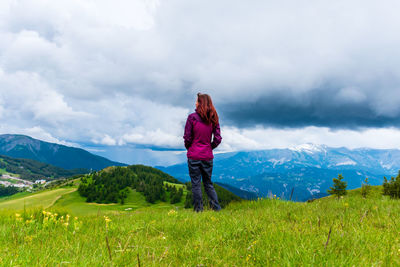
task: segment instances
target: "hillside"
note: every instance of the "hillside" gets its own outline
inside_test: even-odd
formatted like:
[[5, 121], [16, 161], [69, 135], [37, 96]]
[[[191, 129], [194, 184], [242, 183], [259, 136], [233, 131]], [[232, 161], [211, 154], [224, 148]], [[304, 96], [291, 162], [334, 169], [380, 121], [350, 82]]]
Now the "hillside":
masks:
[[74, 175], [89, 172], [85, 169], [78, 169], [68, 170], [64, 169], [34, 160], [28, 159], [18, 159], [0, 155], [0, 174], [8, 173], [18, 177], [24, 180], [33, 181], [40, 179], [51, 180], [63, 177], [69, 177]]
[[259, 197], [256, 193], [248, 191], [242, 190], [233, 186], [226, 184], [217, 182], [213, 184], [221, 187], [224, 188], [229, 191], [243, 199], [250, 200], [256, 199]]
[[[260, 196], [276, 195], [282, 198], [288, 199], [293, 189], [292, 200], [303, 201], [308, 199], [322, 197], [327, 195], [326, 191], [331, 184], [332, 178], [341, 173], [348, 182], [348, 187], [352, 189], [360, 187], [363, 180], [368, 177], [371, 184], [376, 185], [382, 184], [384, 176], [396, 175], [400, 167], [400, 150], [392, 149], [388, 150], [363, 148], [359, 149], [333, 148], [322, 145], [305, 144], [300, 146], [284, 149], [274, 149], [255, 151], [245, 151], [216, 154], [214, 160], [213, 181], [230, 185], [248, 191], [253, 192]], [[189, 180], [186, 163], [165, 167], [157, 167], [184, 182]]]
[[28, 136], [20, 135], [4, 134], [6, 135], [0, 135], [0, 155], [4, 155], [16, 158], [20, 158], [31, 159], [56, 166], [66, 169], [88, 169], [99, 170], [111, 166], [123, 166], [126, 164], [111, 161], [103, 157], [95, 155], [85, 150], [78, 148], [70, 147], [53, 143], [46, 142], [35, 139]]
[[[148, 166], [140, 165], [132, 165], [127, 167], [109, 167], [101, 171], [91, 174], [84, 175], [71, 181], [66, 181], [63, 185], [32, 193], [23, 192], [7, 197], [0, 198], [0, 209], [12, 209], [19, 210], [24, 208], [61, 208], [74, 215], [83, 215], [94, 214], [99, 211], [108, 212], [119, 212], [126, 211], [130, 212], [142, 208], [150, 207], [153, 208], [172, 208], [176, 207], [185, 208], [191, 208], [191, 199], [190, 184], [183, 184], [174, 178], [159, 170]], [[222, 207], [226, 206], [233, 201], [241, 201], [242, 199], [229, 191], [217, 185], [215, 187]], [[149, 199], [149, 194], [160, 191], [154, 190], [154, 185], [160, 185], [159, 190], [163, 191], [164, 197], [160, 198]], [[207, 205], [207, 196], [203, 194], [205, 205]], [[123, 201], [119, 198], [121, 191], [124, 195]], [[112, 196], [118, 197], [113, 201]]]
[[133, 190], [129, 190], [128, 196], [124, 204], [116, 203], [104, 204], [92, 203], [88, 203], [84, 197], [80, 196], [77, 191], [79, 180], [76, 180], [73, 186], [65, 186], [32, 193], [23, 192], [9, 197], [0, 198], [0, 210], [23, 210], [25, 208], [31, 209], [38, 208], [63, 210], [74, 216], [85, 216], [94, 215], [100, 212], [109, 214], [113, 214], [116, 212], [122, 212], [126, 213], [138, 210], [138, 209], [149, 208], [153, 209], [166, 208], [183, 207], [185, 201], [172, 205], [166, 202], [158, 202], [153, 204], [147, 203], [143, 195]]
[[[382, 187], [374, 187], [370, 195], [365, 199], [361, 197], [359, 190], [354, 190], [342, 199], [328, 197], [310, 202], [291, 202], [274, 199], [266, 199], [233, 203], [220, 212], [207, 211], [198, 214], [178, 206], [172, 206], [159, 208], [154, 206], [132, 210], [109, 211], [110, 205], [95, 205], [92, 213], [75, 217], [60, 205], [45, 210], [28, 210], [24, 213], [13, 210], [7, 211], [0, 208], [0, 235], [7, 238], [0, 238], [0, 251], [9, 251], [2, 254], [1, 264], [31, 266], [56, 265], [67, 262], [72, 265], [99, 266], [109, 265], [122, 266], [277, 266], [400, 266], [400, 243], [398, 239], [398, 222], [400, 218], [400, 209], [399, 200], [393, 200], [381, 195]], [[61, 201], [67, 194], [60, 198], [56, 203]], [[90, 208], [91, 204], [86, 203], [86, 208]]]
[[[87, 202], [101, 203], [105, 204], [114, 203], [119, 203], [124, 204], [130, 189], [143, 195], [146, 201], [153, 204], [159, 201], [163, 202], [178, 203], [184, 198], [185, 207], [191, 207], [192, 203], [191, 197], [191, 187], [190, 182], [184, 185], [173, 177], [157, 169], [148, 166], [140, 165], [133, 165], [126, 167], [110, 167], [98, 172], [82, 177], [78, 190], [79, 194], [86, 199]], [[232, 201], [239, 201], [242, 199], [231, 192], [216, 184], [215, 189], [218, 194], [221, 207], [225, 206]], [[207, 197], [203, 193], [205, 205], [207, 205]], [[182, 184], [182, 186], [177, 185]]]

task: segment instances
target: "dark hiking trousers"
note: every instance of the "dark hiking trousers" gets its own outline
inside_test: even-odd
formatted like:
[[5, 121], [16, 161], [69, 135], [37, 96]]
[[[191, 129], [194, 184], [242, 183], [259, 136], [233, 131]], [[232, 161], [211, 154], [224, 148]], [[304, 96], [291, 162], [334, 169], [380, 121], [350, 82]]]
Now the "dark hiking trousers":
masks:
[[191, 178], [192, 187], [193, 201], [194, 209], [196, 212], [203, 211], [203, 203], [202, 196], [201, 181], [203, 181], [204, 188], [209, 200], [210, 205], [213, 210], [217, 211], [221, 210], [220, 204], [219, 204], [217, 195], [213, 186], [211, 180], [213, 165], [213, 160], [208, 161], [200, 160], [195, 160], [188, 158], [188, 162], [189, 174]]

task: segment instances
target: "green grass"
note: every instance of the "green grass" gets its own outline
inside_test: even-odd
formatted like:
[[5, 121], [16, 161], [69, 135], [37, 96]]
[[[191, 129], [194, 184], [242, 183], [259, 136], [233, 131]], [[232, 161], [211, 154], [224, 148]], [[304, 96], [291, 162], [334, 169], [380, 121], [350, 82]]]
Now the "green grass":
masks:
[[31, 208], [40, 207], [47, 208], [52, 206], [56, 202], [58, 198], [65, 194], [76, 190], [76, 188], [56, 188], [58, 189], [50, 190], [42, 191], [42, 192], [25, 195], [22, 194], [12, 199], [5, 200], [0, 202], [0, 209], [21, 210], [25, 208]]
[[5, 168], [0, 168], [0, 175], [7, 174], [7, 172]]
[[12, 173], [7, 172], [5, 168], [0, 168], [0, 176], [4, 174], [7, 174], [13, 177], [17, 177], [18, 179], [20, 176], [20, 175]]
[[7, 201], [21, 198], [27, 196], [32, 195], [32, 193], [25, 191], [24, 192], [20, 192], [16, 194], [10, 196], [6, 196], [0, 197], [0, 206], [1, 204], [1, 203]]
[[[139, 261], [142, 266], [400, 266], [400, 201], [381, 196], [379, 187], [374, 187], [370, 195], [365, 200], [361, 197], [359, 189], [352, 191], [342, 199], [328, 197], [308, 203], [299, 203], [276, 200], [264, 200], [233, 203], [219, 213], [208, 211], [198, 213], [180, 208], [172, 208], [142, 207], [130, 212], [114, 210], [113, 214], [104, 209], [99, 209], [96, 214], [82, 215], [66, 227], [59, 216], [52, 225], [43, 223], [40, 210], [33, 210], [21, 215], [24, 219], [18, 221], [15, 215], [16, 211], [0, 210], [0, 265], [15, 266], [137, 266]], [[69, 205], [77, 204], [79, 195], [74, 192], [59, 199], [53, 208], [65, 216]], [[112, 221], [106, 224], [104, 215]]]
[[177, 184], [165, 181], [164, 180], [164, 185], [174, 186], [178, 189], [181, 188], [186, 189], [186, 185], [184, 184]]
[[154, 204], [147, 203], [142, 193], [136, 192], [135, 190], [129, 189], [130, 191], [124, 205], [117, 203], [105, 204], [91, 203], [87, 203], [85, 198], [78, 194], [76, 185], [73, 187], [63, 187], [52, 190], [41, 191], [34, 193], [22, 192], [8, 197], [0, 198], [0, 209], [22, 210], [24, 208], [42, 208], [61, 209], [75, 216], [90, 215], [94, 215], [100, 212], [105, 214], [110, 213], [122, 212], [125, 213], [134, 211], [138, 209], [151, 207], [153, 209], [169, 209], [177, 207], [183, 207], [186, 194], [185, 192], [180, 203], [172, 204], [159, 201]]
[[[140, 193], [130, 189], [128, 196], [124, 205], [114, 203], [108, 204], [86, 203], [84, 197], [80, 196], [77, 191], [64, 195], [59, 199], [55, 203], [52, 207], [54, 209], [60, 208], [66, 211], [75, 216], [90, 215], [97, 214], [100, 212], [105, 214], [108, 213], [116, 213], [120, 212], [125, 213], [131, 212], [141, 208], [145, 208], [150, 206], [154, 209], [165, 208], [172, 208], [174, 206], [168, 203], [158, 202], [154, 204], [150, 204], [146, 202], [144, 196]], [[181, 203], [173, 205], [179, 207], [184, 205]]]

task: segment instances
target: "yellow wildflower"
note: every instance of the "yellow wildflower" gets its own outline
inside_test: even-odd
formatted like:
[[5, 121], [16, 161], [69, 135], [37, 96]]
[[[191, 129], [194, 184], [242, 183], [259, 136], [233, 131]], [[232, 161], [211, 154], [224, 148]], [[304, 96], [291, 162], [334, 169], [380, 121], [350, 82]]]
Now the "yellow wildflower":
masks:
[[76, 222], [75, 221], [74, 226], [75, 231], [80, 229], [81, 225], [82, 227], [82, 222]]
[[111, 220], [108, 216], [104, 216], [104, 217], [106, 224], [106, 229], [108, 229], [108, 226], [111, 221]]
[[172, 209], [168, 212], [168, 216], [171, 216], [176, 214], [177, 213], [176, 210]]

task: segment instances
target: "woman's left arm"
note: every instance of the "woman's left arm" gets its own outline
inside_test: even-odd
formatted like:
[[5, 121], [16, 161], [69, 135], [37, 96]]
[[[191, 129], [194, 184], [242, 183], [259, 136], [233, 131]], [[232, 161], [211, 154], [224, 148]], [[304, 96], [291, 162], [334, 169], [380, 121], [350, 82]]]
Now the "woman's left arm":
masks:
[[220, 128], [219, 124], [217, 124], [213, 129], [213, 140], [211, 144], [212, 148], [213, 149], [217, 147], [221, 142], [222, 140]]

